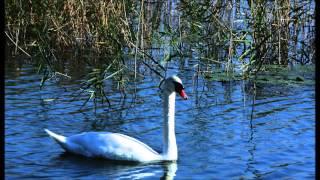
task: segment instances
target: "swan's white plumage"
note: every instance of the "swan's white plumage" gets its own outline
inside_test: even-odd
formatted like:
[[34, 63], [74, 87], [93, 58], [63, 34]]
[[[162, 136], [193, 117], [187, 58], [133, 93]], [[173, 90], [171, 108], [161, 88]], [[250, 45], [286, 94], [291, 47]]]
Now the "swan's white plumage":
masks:
[[[166, 81], [162, 84], [164, 99], [163, 103], [164, 107], [163, 135], [163, 152], [161, 155], [148, 146], [134, 138], [119, 133], [103, 132], [87, 132], [67, 137], [62, 136], [45, 129], [45, 130], [53, 139], [57, 141], [62, 148], [69, 152], [70, 152], [88, 157], [101, 157], [114, 160], [136, 161], [141, 162], [146, 162], [164, 160], [177, 160], [178, 156], [175, 134], [175, 112], [175, 100], [176, 92], [175, 83], [179, 83], [182, 85], [181, 80], [176, 76], [172, 76], [165, 80]], [[184, 99], [187, 99], [185, 94]]]
[[63, 137], [52, 132], [48, 130], [45, 131], [60, 144], [62, 148], [69, 152], [70, 152], [88, 157], [101, 157], [114, 160], [134, 161], [143, 162], [161, 160], [161, 157], [158, 153], [148, 146], [140, 141], [131, 137], [121, 134], [117, 133], [103, 132], [87, 132], [75, 135], [65, 138], [66, 142], [62, 142], [56, 137]]

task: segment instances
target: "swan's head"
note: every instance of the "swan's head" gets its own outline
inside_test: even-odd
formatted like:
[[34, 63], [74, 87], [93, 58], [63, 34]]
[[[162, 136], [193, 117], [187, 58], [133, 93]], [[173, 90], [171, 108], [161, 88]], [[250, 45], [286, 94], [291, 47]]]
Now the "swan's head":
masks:
[[184, 90], [184, 87], [181, 80], [178, 76], [174, 75], [170, 77], [169, 77], [162, 82], [161, 81], [160, 87], [164, 93], [168, 94], [172, 94], [170, 93], [175, 92], [179, 94], [184, 100], [185, 100], [189, 99]]

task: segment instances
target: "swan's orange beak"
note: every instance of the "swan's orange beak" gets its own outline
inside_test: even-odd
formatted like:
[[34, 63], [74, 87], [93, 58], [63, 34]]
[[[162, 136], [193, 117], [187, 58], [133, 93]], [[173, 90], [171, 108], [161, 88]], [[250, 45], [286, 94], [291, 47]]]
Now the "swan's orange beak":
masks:
[[179, 91], [179, 95], [185, 100], [189, 99], [188, 98], [187, 94], [185, 93], [184, 89], [182, 89]]

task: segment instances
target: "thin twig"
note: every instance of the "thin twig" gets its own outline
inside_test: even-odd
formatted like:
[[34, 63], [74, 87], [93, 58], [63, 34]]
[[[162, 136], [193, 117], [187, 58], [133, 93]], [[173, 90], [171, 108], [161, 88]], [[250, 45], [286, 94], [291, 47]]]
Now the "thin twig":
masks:
[[31, 55], [29, 54], [15, 43], [10, 37], [7, 33], [6, 31], [5, 33], [6, 35], [13, 44], [24, 53], [29, 57], [31, 57]]

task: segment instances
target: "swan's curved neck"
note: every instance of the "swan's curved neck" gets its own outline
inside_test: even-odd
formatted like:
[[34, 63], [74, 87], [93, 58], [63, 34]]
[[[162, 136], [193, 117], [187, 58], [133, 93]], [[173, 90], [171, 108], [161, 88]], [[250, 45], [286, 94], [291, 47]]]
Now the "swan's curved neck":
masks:
[[177, 93], [173, 92], [169, 94], [164, 94], [163, 109], [164, 109], [163, 114], [164, 112], [163, 131], [163, 153], [162, 155], [164, 160], [177, 160], [177, 149], [175, 133], [175, 100], [176, 94]]

